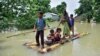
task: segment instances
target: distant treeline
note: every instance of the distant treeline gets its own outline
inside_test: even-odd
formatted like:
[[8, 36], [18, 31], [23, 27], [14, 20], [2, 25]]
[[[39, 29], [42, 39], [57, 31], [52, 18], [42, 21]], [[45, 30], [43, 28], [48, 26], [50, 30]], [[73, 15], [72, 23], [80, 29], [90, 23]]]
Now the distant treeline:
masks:
[[75, 10], [75, 12], [78, 16], [82, 15], [84, 16], [82, 16], [83, 20], [87, 19], [89, 23], [91, 19], [95, 20], [96, 22], [100, 22], [100, 0], [80, 0], [79, 3], [80, 3], [80, 7], [79, 8]]

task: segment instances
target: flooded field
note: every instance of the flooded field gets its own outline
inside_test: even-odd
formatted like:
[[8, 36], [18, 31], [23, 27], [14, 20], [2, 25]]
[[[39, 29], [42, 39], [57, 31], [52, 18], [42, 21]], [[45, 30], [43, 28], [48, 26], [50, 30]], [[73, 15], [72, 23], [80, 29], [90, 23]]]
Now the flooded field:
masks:
[[[17, 32], [7, 33], [3, 34], [5, 33], [0, 33], [0, 56], [100, 56], [100, 24], [91, 23], [93, 24], [84, 23], [80, 24], [82, 23], [76, 23], [75, 25], [77, 29], [78, 32], [89, 32], [90, 34], [74, 41], [73, 42], [67, 43], [64, 45], [51, 52], [45, 54], [41, 54], [36, 51], [35, 51], [31, 49], [29, 49], [22, 45], [26, 42], [29, 41], [35, 41], [35, 33], [33, 32], [29, 33], [16, 36], [10, 37], [11, 38], [6, 38], [6, 37], [15, 33]], [[56, 22], [54, 22], [50, 24], [52, 27], [57, 26], [58, 23]], [[45, 33], [45, 37], [49, 31], [50, 30], [46, 30]], [[25, 32], [23, 31], [18, 31], [21, 32]], [[31, 30], [26, 30], [29, 31]]]

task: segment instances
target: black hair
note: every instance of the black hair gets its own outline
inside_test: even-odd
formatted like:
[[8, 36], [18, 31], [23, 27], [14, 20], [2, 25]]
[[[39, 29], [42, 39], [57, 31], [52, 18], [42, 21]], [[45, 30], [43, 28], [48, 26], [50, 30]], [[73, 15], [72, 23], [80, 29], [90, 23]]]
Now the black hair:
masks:
[[61, 31], [62, 31], [61, 28], [57, 28], [56, 31], [56, 32]]
[[54, 33], [54, 30], [52, 29], [51, 28], [50, 33]]
[[65, 9], [63, 13], [64, 16], [68, 15], [68, 14]]
[[65, 9], [63, 13], [64, 19], [67, 19], [68, 21], [69, 17], [68, 14], [66, 10]]
[[70, 17], [73, 17], [73, 14], [70, 14]]
[[37, 12], [42, 15], [45, 14], [41, 11]]

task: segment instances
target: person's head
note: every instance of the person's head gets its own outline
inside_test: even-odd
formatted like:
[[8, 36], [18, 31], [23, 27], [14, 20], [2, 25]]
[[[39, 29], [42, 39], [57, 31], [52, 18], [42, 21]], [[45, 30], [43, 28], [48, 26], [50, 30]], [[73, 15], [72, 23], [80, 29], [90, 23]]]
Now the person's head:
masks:
[[65, 9], [63, 13], [64, 19], [68, 19], [69, 18], [68, 14], [66, 10]]
[[50, 33], [53, 34], [54, 32], [53, 28], [52, 30], [51, 28]]
[[38, 17], [41, 18], [43, 17], [43, 12], [41, 11], [38, 12]]
[[61, 28], [57, 28], [56, 31], [56, 32], [60, 33], [62, 31]]
[[73, 14], [70, 14], [70, 17], [73, 18]]

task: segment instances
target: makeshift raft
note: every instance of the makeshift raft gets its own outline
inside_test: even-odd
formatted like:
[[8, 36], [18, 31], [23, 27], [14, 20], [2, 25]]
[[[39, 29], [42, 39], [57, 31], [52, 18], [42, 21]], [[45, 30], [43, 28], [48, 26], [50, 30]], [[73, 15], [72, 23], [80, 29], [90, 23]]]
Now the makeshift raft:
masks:
[[37, 50], [38, 50], [39, 53], [46, 53], [56, 49], [56, 48], [61, 46], [61, 45], [72, 41], [79, 38], [86, 36], [86, 35], [90, 33], [82, 33], [80, 34], [79, 34], [74, 37], [70, 39], [65, 38], [67, 39], [62, 39], [62, 42], [57, 43], [50, 46], [47, 46], [45, 43], [45, 48], [44, 49], [40, 49], [40, 47], [37, 47], [35, 42], [28, 42], [24, 43], [25, 46], [32, 49]]

